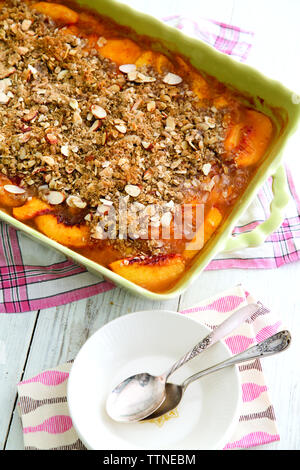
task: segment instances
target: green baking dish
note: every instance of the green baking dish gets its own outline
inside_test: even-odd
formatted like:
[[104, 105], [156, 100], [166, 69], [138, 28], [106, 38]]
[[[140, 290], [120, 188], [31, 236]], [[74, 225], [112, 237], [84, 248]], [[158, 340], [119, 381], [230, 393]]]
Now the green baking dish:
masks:
[[[111, 18], [119, 24], [127, 26], [132, 30], [132, 34], [146, 35], [151, 38], [153, 47], [166, 53], [170, 51], [179, 53], [188, 58], [193, 66], [207, 74], [213, 76], [223, 83], [240, 91], [253, 108], [263, 112], [272, 118], [276, 128], [275, 136], [262, 163], [244, 193], [239, 199], [231, 213], [222, 226], [219, 232], [207, 243], [190, 268], [172, 289], [164, 293], [155, 293], [136, 285], [106, 268], [86, 258], [0, 211], [0, 219], [10, 224], [35, 240], [56, 249], [66, 256], [95, 274], [106, 278], [138, 295], [154, 300], [164, 300], [178, 296], [196, 279], [205, 267], [216, 254], [223, 251], [231, 251], [261, 244], [281, 223], [283, 219], [283, 210], [288, 201], [287, 183], [284, 169], [281, 165], [284, 147], [288, 139], [296, 129], [300, 116], [300, 105], [293, 98], [293, 93], [278, 82], [267, 78], [252, 67], [237, 62], [199, 40], [188, 37], [176, 29], [168, 26], [156, 19], [148, 15], [140, 13], [125, 5], [112, 0], [78, 0], [78, 4], [96, 11]], [[252, 231], [236, 237], [231, 236], [232, 231], [241, 215], [247, 208], [257, 193], [259, 188], [271, 175], [273, 179], [273, 191], [274, 197], [271, 205], [270, 218]]]

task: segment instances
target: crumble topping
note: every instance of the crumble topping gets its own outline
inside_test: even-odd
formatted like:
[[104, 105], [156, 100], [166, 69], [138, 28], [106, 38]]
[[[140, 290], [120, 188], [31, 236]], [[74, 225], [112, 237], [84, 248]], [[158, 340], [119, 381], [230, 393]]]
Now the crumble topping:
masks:
[[[212, 190], [217, 168], [229, 172], [222, 158], [226, 122], [224, 118], [225, 110], [218, 110], [214, 106], [202, 108], [199, 100], [182, 77], [167, 70], [162, 75], [149, 66], [138, 68], [133, 64], [124, 64], [119, 67], [108, 59], [101, 57], [98, 51], [87, 49], [87, 40], [69, 34], [67, 28], [60, 28], [49, 18], [34, 11], [26, 4], [17, 0], [8, 0], [0, 12], [0, 171], [12, 178], [19, 177], [18, 186], [26, 188], [38, 188], [39, 196], [54, 205], [65, 204], [69, 206], [84, 209], [85, 219], [91, 228], [92, 237], [100, 239], [99, 222], [108, 207], [123, 197], [132, 202], [140, 209], [150, 204], [163, 204], [166, 208], [161, 221], [166, 225], [171, 223], [173, 206], [192, 198], [194, 194]], [[157, 241], [143, 241], [152, 253], [162, 248]], [[99, 48], [107, 42], [102, 36], [98, 42]], [[131, 240], [115, 242], [131, 244]], [[154, 226], [156, 214], [151, 214]]]

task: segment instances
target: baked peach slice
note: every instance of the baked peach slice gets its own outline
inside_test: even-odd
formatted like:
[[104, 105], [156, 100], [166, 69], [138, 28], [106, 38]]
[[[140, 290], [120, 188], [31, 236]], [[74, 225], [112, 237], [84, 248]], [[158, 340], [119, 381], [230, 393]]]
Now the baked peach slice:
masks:
[[120, 259], [109, 264], [109, 268], [114, 272], [134, 283], [146, 289], [157, 292], [166, 290], [172, 286], [184, 272], [185, 268], [185, 262], [181, 255], [175, 254], [170, 254], [168, 255], [163, 255], [144, 257], [146, 258], [138, 257]]
[[20, 193], [21, 194], [11, 192], [9, 187], [15, 188], [19, 188], [13, 184], [9, 178], [2, 174], [0, 174], [0, 206], [3, 207], [16, 207], [24, 204], [25, 203], [28, 196], [26, 192]]
[[112, 38], [107, 40], [106, 44], [98, 49], [101, 56], [108, 58], [119, 65], [124, 64], [135, 63], [135, 62], [141, 53], [141, 49], [135, 42], [130, 39], [126, 38]]
[[61, 222], [59, 222], [56, 216], [52, 214], [48, 214], [46, 215], [42, 215], [35, 217], [34, 221], [39, 231], [61, 244], [69, 247], [80, 248], [86, 246], [88, 242], [89, 236], [89, 228], [85, 225], [77, 225], [69, 226]]
[[[209, 211], [205, 217], [204, 221], [204, 225], [201, 226], [198, 232], [190, 243], [187, 244], [186, 248], [183, 253], [183, 257], [187, 260], [191, 260], [200, 250], [205, 243], [209, 240], [220, 224], [223, 217], [220, 211], [216, 207], [212, 207]], [[193, 248], [198, 242], [200, 246], [197, 250]]]
[[252, 110], [247, 110], [245, 117], [242, 122], [240, 122], [231, 127], [224, 142], [224, 146], [227, 154], [235, 156], [233, 157], [238, 167], [243, 167], [252, 166], [260, 160], [266, 151], [271, 139], [273, 131], [272, 121], [265, 115], [259, 112]]
[[78, 13], [71, 9], [65, 6], [56, 3], [44, 2], [33, 3], [32, 7], [33, 9], [50, 17], [55, 21], [64, 24], [72, 24], [77, 23], [79, 17]]
[[174, 67], [170, 60], [163, 54], [158, 52], [155, 52], [150, 50], [146, 50], [141, 54], [135, 62], [136, 67], [141, 67], [146, 65], [154, 67], [159, 73], [169, 72], [174, 70]]
[[35, 197], [31, 197], [33, 198], [27, 200], [27, 201], [24, 205], [17, 207], [13, 208], [13, 215], [17, 220], [23, 221], [30, 220], [39, 215], [43, 215], [43, 214], [52, 212], [53, 208], [47, 203], [42, 200]]

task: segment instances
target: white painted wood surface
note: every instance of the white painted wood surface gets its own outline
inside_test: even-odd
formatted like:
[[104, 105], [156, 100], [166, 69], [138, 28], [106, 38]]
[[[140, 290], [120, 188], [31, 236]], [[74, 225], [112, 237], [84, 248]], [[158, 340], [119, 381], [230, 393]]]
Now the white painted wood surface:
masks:
[[[16, 384], [21, 380], [73, 358], [89, 336], [105, 323], [121, 315], [138, 310], [161, 309], [179, 310], [193, 305], [198, 301], [241, 282], [254, 295], [275, 311], [292, 333], [293, 341], [291, 348], [284, 354], [265, 361], [263, 365], [270, 396], [275, 409], [281, 441], [258, 448], [265, 449], [300, 449], [300, 371], [299, 367], [300, 345], [300, 262], [272, 270], [234, 270], [205, 272], [182, 297], [169, 301], [158, 303], [136, 298], [123, 290], [117, 288], [109, 292], [61, 307], [22, 314], [0, 315], [0, 449], [24, 449], [20, 422], [16, 409]], [[300, 41], [300, 2], [296, 0], [211, 0], [163, 0], [125, 0], [131, 6], [160, 17], [180, 13], [187, 17], [205, 17], [231, 23], [255, 32], [255, 45], [250, 56], [250, 62], [260, 67], [266, 74], [282, 81], [300, 94], [300, 70], [298, 60]], [[287, 159], [297, 178], [297, 187], [300, 194], [299, 173], [299, 146], [295, 144], [298, 137], [294, 138], [287, 152]]]

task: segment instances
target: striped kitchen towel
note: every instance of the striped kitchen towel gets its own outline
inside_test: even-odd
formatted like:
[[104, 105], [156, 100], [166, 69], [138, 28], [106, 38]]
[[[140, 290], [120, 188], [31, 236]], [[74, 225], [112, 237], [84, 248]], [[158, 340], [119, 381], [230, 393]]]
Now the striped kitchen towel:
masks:
[[[82, 268], [65, 259], [62, 255], [27, 238], [23, 234], [0, 222], [0, 313], [14, 313], [30, 311], [57, 306], [81, 299], [104, 292], [114, 287], [112, 283], [105, 281], [94, 276]], [[287, 172], [290, 191], [290, 202], [286, 212], [286, 217], [281, 227], [269, 237], [262, 246], [224, 255], [220, 254], [210, 264], [206, 269], [247, 268], [274, 268], [299, 259], [300, 255], [300, 204], [290, 172]], [[235, 58], [242, 61], [246, 60], [252, 45], [253, 33], [245, 31], [240, 28], [211, 20], [201, 19], [196, 22], [178, 15], [163, 19], [168, 23], [180, 29], [186, 33], [200, 38], [224, 53], [231, 55]], [[235, 234], [251, 230], [268, 216], [269, 208], [272, 198], [271, 182], [267, 181], [261, 189], [257, 197], [242, 218], [233, 233]]]
[[[18, 386], [18, 406], [22, 423], [25, 449], [30, 450], [81, 450], [86, 449], [76, 434], [69, 415], [66, 395], [69, 372], [72, 366], [72, 361], [21, 381]], [[233, 434], [225, 449], [245, 448], [270, 443], [279, 439], [274, 410], [269, 398], [260, 361], [255, 360], [239, 365], [239, 369], [242, 391], [242, 401], [239, 421]], [[181, 312], [213, 329], [237, 309], [255, 301], [251, 295], [245, 291], [242, 286], [237, 286], [198, 304], [192, 308], [187, 309]], [[267, 338], [281, 329], [281, 322], [265, 307], [261, 303], [257, 302], [261, 307], [257, 312], [230, 335], [224, 339], [233, 354], [237, 354], [250, 346]], [[154, 421], [153, 425], [155, 430], [174, 416], [174, 411]]]

